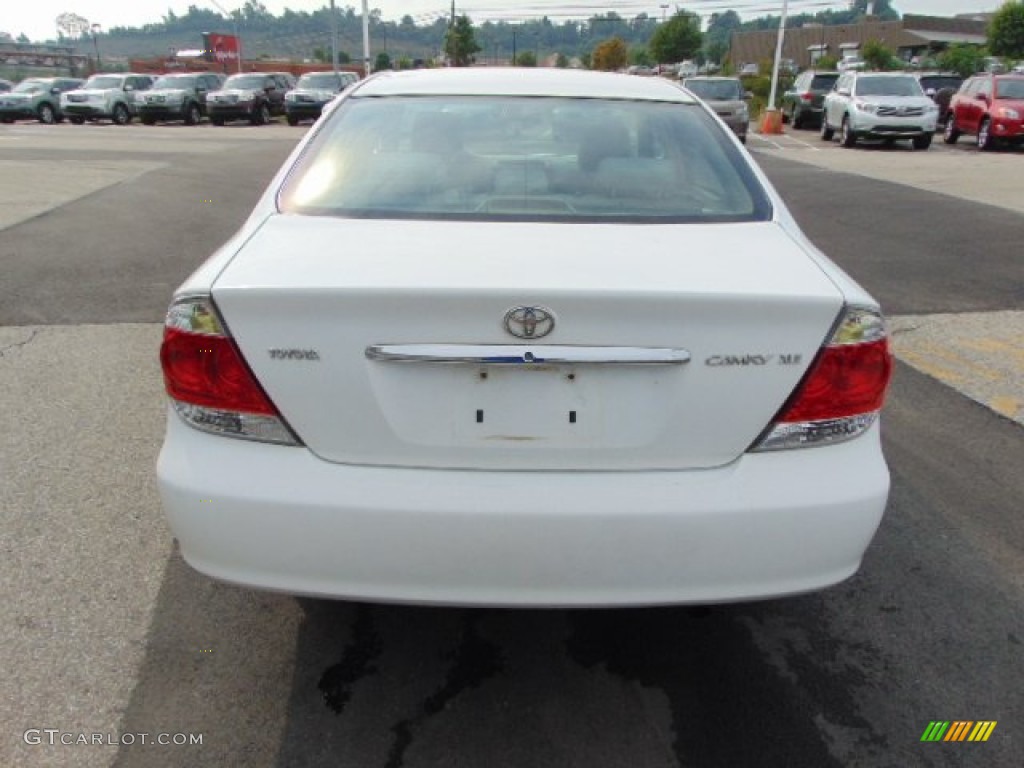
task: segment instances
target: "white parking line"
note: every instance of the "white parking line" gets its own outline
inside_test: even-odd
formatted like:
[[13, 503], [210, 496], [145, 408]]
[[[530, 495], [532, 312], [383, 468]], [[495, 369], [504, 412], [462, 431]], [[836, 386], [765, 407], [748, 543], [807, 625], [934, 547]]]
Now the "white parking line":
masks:
[[748, 135], [750, 136], [771, 145], [777, 149], [782, 150], [785, 148], [783, 146], [771, 140], [766, 138], [762, 135], [757, 133], [752, 133]]

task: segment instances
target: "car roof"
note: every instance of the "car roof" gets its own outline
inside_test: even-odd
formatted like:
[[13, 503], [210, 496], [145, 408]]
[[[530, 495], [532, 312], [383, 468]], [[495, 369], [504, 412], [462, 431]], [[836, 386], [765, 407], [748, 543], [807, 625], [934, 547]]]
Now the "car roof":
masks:
[[683, 79], [687, 82], [692, 81], [731, 81], [735, 82], [740, 78], [728, 76], [688, 76]]
[[663, 78], [640, 78], [624, 74], [566, 69], [499, 68], [473, 67], [380, 72], [362, 81], [352, 93], [352, 97], [413, 95], [538, 96], [621, 99], [687, 103], [694, 103], [694, 99], [675, 83]]

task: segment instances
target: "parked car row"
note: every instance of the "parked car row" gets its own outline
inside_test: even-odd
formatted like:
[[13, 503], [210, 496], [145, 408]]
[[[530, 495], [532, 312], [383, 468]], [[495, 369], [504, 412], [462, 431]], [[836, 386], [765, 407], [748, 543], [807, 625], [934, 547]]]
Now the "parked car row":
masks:
[[8, 123], [21, 119], [36, 119], [49, 125], [67, 119], [74, 124], [107, 119], [118, 125], [127, 125], [137, 116], [143, 124], [152, 125], [159, 121], [180, 121], [187, 125], [197, 125], [205, 116], [214, 126], [237, 120], [245, 120], [255, 125], [267, 124], [274, 116], [286, 116], [289, 125], [297, 125], [301, 120], [318, 118], [324, 106], [359, 78], [353, 73], [316, 72], [303, 75], [298, 81], [288, 72], [242, 73], [226, 77], [210, 71], [155, 76], [132, 73], [97, 74], [85, 81], [74, 78], [28, 78], [0, 96], [0, 122]]
[[1024, 144], [1024, 74], [981, 73], [965, 80], [954, 74], [927, 72], [902, 72], [890, 73], [855, 71], [839, 72], [805, 71], [797, 78], [792, 88], [783, 94], [780, 104], [783, 120], [798, 129], [818, 126], [823, 140], [830, 140], [838, 133], [842, 145], [852, 147], [861, 139], [910, 139], [916, 149], [928, 149], [935, 130], [942, 130], [945, 142], [953, 145], [964, 134], [977, 136], [979, 149], [989, 150], [1002, 143]]

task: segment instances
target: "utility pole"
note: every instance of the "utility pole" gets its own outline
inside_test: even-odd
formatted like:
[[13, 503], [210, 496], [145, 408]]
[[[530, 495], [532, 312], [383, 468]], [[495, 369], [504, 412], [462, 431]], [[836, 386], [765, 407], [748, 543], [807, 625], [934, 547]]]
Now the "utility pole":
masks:
[[454, 57], [449, 53], [448, 48], [457, 49], [457, 43], [455, 37], [456, 9], [455, 0], [452, 0], [451, 5], [450, 17], [446, 42], [445, 51], [446, 65], [450, 67], [453, 66], [452, 61]]
[[512, 66], [516, 66], [517, 47], [516, 40], [516, 28], [517, 27], [513, 26], [512, 31]]
[[371, 73], [370, 53], [368, 0], [362, 0], [363, 53], [364, 65], [364, 77], [368, 77]]
[[331, 41], [333, 69], [334, 74], [337, 75], [339, 67], [338, 45], [337, 24], [337, 20], [335, 0], [330, 0], [331, 30]]

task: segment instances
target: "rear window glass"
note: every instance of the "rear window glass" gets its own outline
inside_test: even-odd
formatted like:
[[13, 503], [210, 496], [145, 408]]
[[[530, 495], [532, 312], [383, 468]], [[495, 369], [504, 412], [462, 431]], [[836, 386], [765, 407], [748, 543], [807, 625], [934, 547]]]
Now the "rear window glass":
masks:
[[959, 88], [962, 82], [962, 78], [949, 76], [922, 76], [919, 81], [923, 89], [933, 89], [937, 91], [944, 89], [951, 89], [955, 90]]
[[742, 100], [744, 96], [744, 90], [739, 80], [701, 80], [691, 79], [684, 82], [686, 88], [703, 100], [716, 101]]
[[771, 217], [770, 203], [746, 161], [714, 119], [699, 105], [608, 100], [520, 97], [427, 97], [351, 98], [344, 102], [317, 134], [286, 181], [278, 198], [283, 212], [350, 217], [455, 219], [459, 220], [652, 221], [762, 221]]
[[812, 80], [810, 87], [813, 90], [828, 90], [832, 89], [835, 83], [838, 78], [838, 74], [834, 75], [815, 75]]

